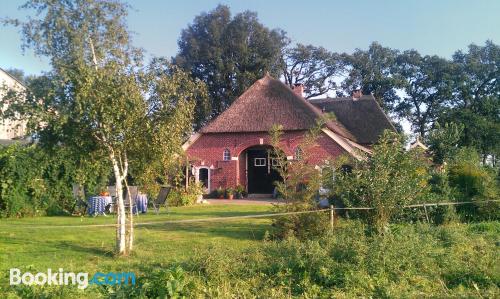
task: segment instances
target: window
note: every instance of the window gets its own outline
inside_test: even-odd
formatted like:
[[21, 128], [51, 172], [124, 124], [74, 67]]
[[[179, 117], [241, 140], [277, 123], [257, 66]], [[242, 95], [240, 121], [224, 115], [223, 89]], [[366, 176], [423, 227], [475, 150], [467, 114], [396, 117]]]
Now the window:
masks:
[[228, 161], [232, 159], [231, 158], [230, 150], [226, 148], [223, 153], [223, 159], [224, 161]]
[[303, 155], [303, 152], [301, 148], [300, 147], [296, 147], [295, 150], [295, 160], [301, 160]]
[[255, 158], [254, 161], [254, 166], [259, 167], [267, 166], [266, 165], [266, 160], [268, 159], [264, 158]]

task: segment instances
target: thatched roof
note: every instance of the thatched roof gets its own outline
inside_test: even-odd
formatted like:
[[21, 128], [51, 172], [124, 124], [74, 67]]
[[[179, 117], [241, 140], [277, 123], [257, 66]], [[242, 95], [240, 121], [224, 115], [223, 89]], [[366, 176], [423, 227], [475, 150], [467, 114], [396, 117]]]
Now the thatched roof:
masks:
[[373, 95], [364, 95], [357, 99], [351, 97], [337, 98], [312, 99], [308, 101], [325, 112], [334, 112], [337, 121], [343, 125], [350, 133], [355, 136], [355, 141], [360, 144], [372, 144], [376, 142], [382, 132], [386, 129], [396, 130], [388, 118], [376, 101]]
[[[322, 111], [300, 96], [295, 93], [286, 85], [280, 81], [267, 75], [257, 81], [238, 98], [234, 101], [232, 105], [215, 119], [201, 129], [201, 133], [245, 132], [266, 132], [270, 130], [273, 124], [279, 124], [283, 126], [283, 130], [307, 130], [314, 126], [318, 118], [322, 116]], [[326, 124], [330, 129], [343, 137], [355, 140], [355, 137], [349, 132], [338, 122], [333, 121]]]

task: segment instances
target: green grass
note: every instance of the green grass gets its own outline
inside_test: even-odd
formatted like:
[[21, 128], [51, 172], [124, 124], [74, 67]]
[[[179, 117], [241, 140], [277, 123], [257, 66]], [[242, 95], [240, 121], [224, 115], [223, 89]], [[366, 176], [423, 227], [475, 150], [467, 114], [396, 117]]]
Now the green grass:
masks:
[[[92, 273], [105, 270], [132, 271], [139, 265], [152, 262], [159, 263], [181, 262], [187, 260], [196, 250], [206, 246], [212, 242], [221, 242], [236, 250], [259, 243], [270, 223], [270, 219], [253, 219], [174, 224], [163, 224], [162, 221], [235, 216], [268, 213], [272, 206], [260, 205], [209, 205], [205, 206], [177, 207], [170, 208], [167, 214], [163, 209], [158, 216], [151, 212], [135, 218], [135, 222], [161, 222], [153, 225], [135, 227], [135, 251], [131, 257], [116, 259], [113, 255], [115, 232], [114, 227], [76, 227], [80, 225], [105, 224], [114, 224], [116, 220], [113, 216], [85, 217], [43, 217], [0, 220], [0, 272], [7, 273], [10, 268], [32, 266], [36, 269], [59, 268], [75, 271], [85, 271]], [[73, 226], [76, 228], [58, 227], [60, 225]], [[46, 226], [40, 229], [35, 226]]]
[[[161, 223], [165, 221], [249, 215], [270, 212], [272, 207], [264, 205], [209, 205], [173, 208], [156, 216], [152, 213], [135, 218], [137, 222], [159, 222], [153, 225], [136, 227], [135, 251], [131, 256], [117, 258], [113, 256], [115, 230], [111, 227], [77, 227], [92, 224], [113, 224], [116, 219], [112, 217], [46, 217], [0, 220], [0, 297], [91, 298], [111, 296], [109, 292], [119, 291], [126, 298], [132, 296], [163, 296], [155, 290], [164, 291], [169, 283], [189, 284], [177, 293], [197, 298], [281, 298], [285, 297], [332, 298], [374, 297], [378, 298], [479, 297], [491, 298], [500, 296], [500, 222], [496, 221], [467, 224], [460, 223], [438, 226], [419, 223], [391, 225], [391, 232], [385, 236], [371, 235], [359, 221], [340, 220], [333, 234], [310, 241], [287, 240], [283, 241], [263, 241], [265, 233], [272, 230], [270, 219], [255, 218], [249, 219], [192, 223]], [[98, 289], [93, 287], [81, 292], [74, 287], [26, 288], [13, 288], [8, 285], [8, 269], [14, 267], [34, 272], [44, 271], [48, 268], [77, 272], [135, 272], [140, 283], [132, 289]], [[181, 265], [184, 274], [172, 274], [167, 270]]]

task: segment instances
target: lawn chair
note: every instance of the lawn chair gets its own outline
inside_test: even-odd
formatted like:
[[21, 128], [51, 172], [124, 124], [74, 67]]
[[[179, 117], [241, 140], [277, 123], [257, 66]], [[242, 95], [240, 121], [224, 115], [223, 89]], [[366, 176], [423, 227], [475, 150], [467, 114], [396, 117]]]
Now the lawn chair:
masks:
[[138, 187], [136, 186], [129, 186], [128, 190], [125, 188], [126, 192], [125, 190], [124, 204], [126, 212], [127, 212], [130, 210], [130, 206], [128, 194], [127, 190], [128, 191], [130, 191], [130, 194], [132, 203], [132, 207], [133, 211], [135, 208], [136, 212], [134, 214], [138, 215], [138, 214], [136, 206], [136, 198], [138, 194]]
[[117, 196], [116, 186], [108, 186], [106, 187], [109, 194], [114, 200]]
[[167, 209], [167, 213], [168, 211], [168, 207], [167, 198], [169, 193], [171, 189], [171, 187], [161, 187], [160, 191], [155, 201], [152, 202], [154, 208], [157, 215], [159, 214], [159, 210], [161, 206], [161, 205], [165, 205]]
[[117, 196], [116, 186], [107, 186], [106, 188], [108, 192], [112, 199], [112, 203], [108, 204], [105, 209], [107, 214], [110, 214], [115, 212], [115, 211]]

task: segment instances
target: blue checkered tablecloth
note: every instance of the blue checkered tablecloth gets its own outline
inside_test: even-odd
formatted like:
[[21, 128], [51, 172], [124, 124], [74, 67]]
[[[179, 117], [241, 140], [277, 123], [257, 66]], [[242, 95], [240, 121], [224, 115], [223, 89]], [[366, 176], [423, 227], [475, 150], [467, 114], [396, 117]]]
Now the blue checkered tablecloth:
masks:
[[112, 199], [111, 196], [93, 196], [95, 197], [90, 197], [88, 201], [88, 214], [91, 215], [105, 215], [105, 209], [108, 204], [112, 203]]
[[146, 195], [144, 194], [138, 194], [136, 197], [136, 206], [134, 210], [134, 213], [146, 213], [147, 211], [148, 199]]

